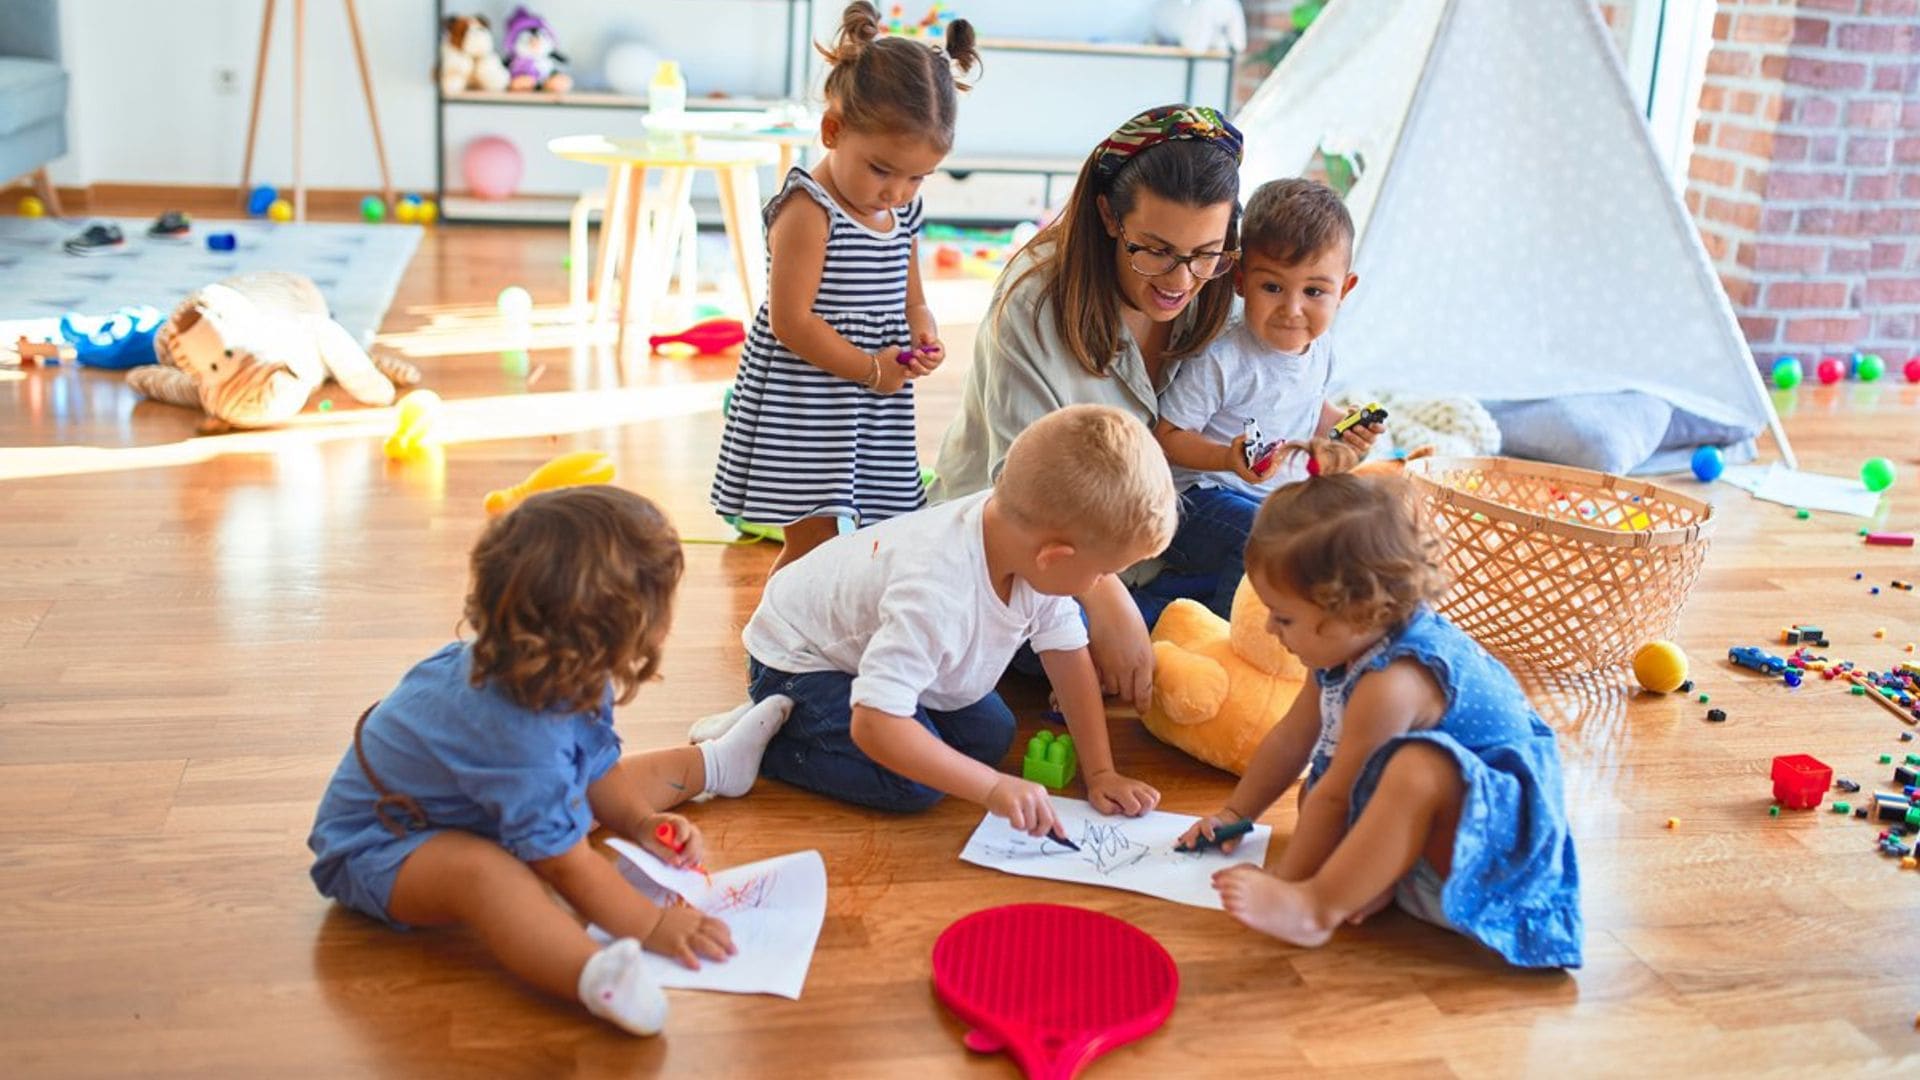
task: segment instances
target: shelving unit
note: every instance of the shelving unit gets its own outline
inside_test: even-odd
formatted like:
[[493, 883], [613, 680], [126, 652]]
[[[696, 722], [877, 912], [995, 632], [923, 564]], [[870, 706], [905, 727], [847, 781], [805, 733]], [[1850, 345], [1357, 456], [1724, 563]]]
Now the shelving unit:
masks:
[[[1091, 42], [1023, 38], [981, 37], [976, 42], [982, 52], [1004, 52], [1092, 58], [1177, 61], [1186, 65], [1183, 101], [1194, 102], [1202, 63], [1224, 64], [1224, 78], [1218, 106], [1223, 113], [1230, 112], [1238, 57], [1226, 50], [1188, 50], [1177, 46], [1140, 43]], [[1052, 205], [1055, 177], [1075, 177], [1084, 163], [1084, 158], [1045, 156], [980, 154], [952, 156], [943, 163], [940, 170], [960, 180], [975, 172], [1041, 176], [1043, 185], [1043, 202]]]
[[[447, 195], [446, 110], [464, 106], [623, 110], [643, 113], [649, 106], [646, 95], [631, 95], [602, 91], [572, 91], [561, 93], [522, 91], [464, 91], [446, 95], [435, 79], [435, 192], [443, 221], [452, 223], [541, 224], [565, 221], [573, 197], [524, 197], [505, 202], [492, 202], [468, 196]], [[814, 0], [758, 0], [785, 6], [785, 59], [782, 85], [788, 99], [803, 96], [811, 70], [810, 41]], [[778, 100], [752, 96], [687, 98], [687, 110], [766, 109], [782, 102]], [[436, 0], [434, 38], [437, 47], [448, 13], [446, 0]]]

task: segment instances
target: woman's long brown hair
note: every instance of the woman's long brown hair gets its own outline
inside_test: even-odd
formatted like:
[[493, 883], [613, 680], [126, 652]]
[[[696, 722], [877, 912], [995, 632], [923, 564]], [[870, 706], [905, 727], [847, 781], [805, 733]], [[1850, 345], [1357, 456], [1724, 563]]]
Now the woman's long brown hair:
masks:
[[[1030, 242], [1037, 256], [1012, 285], [1041, 274], [1057, 331], [1075, 360], [1091, 374], [1106, 377], [1122, 347], [1121, 297], [1114, 238], [1107, 232], [1098, 203], [1103, 194], [1116, 220], [1125, 220], [1143, 190], [1195, 210], [1227, 203], [1234, 207], [1225, 242], [1227, 249], [1238, 247], [1238, 163], [1223, 149], [1205, 140], [1181, 139], [1147, 147], [1125, 163], [1106, 185], [1095, 173], [1098, 148], [1086, 158], [1064, 211]], [[1189, 308], [1176, 319], [1166, 356], [1179, 359], [1196, 353], [1216, 337], [1228, 321], [1234, 295], [1231, 274], [1204, 283]]]

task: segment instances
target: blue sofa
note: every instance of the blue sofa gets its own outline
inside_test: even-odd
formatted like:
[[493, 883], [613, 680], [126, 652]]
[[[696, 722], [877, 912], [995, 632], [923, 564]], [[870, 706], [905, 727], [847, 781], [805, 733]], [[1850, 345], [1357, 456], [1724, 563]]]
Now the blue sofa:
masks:
[[59, 14], [56, 0], [0, 0], [0, 183], [32, 173], [56, 215], [60, 211], [44, 166], [65, 154], [68, 147], [66, 125], [69, 79], [59, 60]]

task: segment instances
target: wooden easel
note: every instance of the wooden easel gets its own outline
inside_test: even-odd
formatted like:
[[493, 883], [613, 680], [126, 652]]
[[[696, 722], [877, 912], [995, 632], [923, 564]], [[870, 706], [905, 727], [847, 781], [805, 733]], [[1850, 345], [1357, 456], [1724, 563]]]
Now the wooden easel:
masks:
[[[305, 220], [305, 189], [302, 173], [302, 136], [304, 16], [306, 0], [292, 0], [293, 18], [292, 60], [293, 70], [293, 117], [292, 138], [293, 220]], [[342, 0], [366, 101], [382, 178], [382, 192], [386, 205], [391, 209], [395, 198], [354, 0]], [[264, 11], [241, 182], [239, 188], [239, 200], [244, 205], [251, 190], [251, 171], [275, 10], [276, 0], [265, 0]]]

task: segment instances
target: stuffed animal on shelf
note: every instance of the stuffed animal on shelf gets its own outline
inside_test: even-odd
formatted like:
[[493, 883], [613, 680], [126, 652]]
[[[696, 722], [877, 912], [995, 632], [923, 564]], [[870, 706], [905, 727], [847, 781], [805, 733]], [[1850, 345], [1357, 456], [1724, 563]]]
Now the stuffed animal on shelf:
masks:
[[1157, 41], [1178, 46], [1189, 51], [1209, 51], [1220, 50], [1238, 54], [1245, 52], [1247, 47], [1247, 29], [1246, 16], [1240, 0], [1159, 0], [1153, 12], [1154, 37]]
[[441, 43], [438, 76], [443, 94], [454, 94], [467, 90], [499, 91], [508, 88], [509, 78], [507, 67], [496, 52], [490, 24], [482, 15], [450, 16], [445, 21]]
[[517, 6], [504, 23], [504, 41], [510, 89], [518, 91], [538, 90], [563, 93], [572, 87], [572, 79], [562, 68], [567, 59], [557, 51], [557, 43], [551, 28], [545, 20], [525, 7]]
[[203, 411], [213, 427], [256, 428], [281, 424], [303, 410], [313, 392], [331, 375], [356, 401], [373, 406], [391, 405], [398, 385], [409, 386], [419, 382], [419, 370], [407, 362], [385, 357], [370, 357], [349, 332], [330, 318], [323, 296], [310, 279], [293, 273], [269, 272], [235, 276], [199, 289], [180, 303], [154, 336], [157, 366], [135, 368], [126, 378], [136, 391], [149, 398]]
[[[1267, 628], [1269, 611], [1244, 577], [1233, 598], [1230, 621], [1224, 621], [1198, 601], [1178, 599], [1166, 607], [1152, 633], [1156, 672], [1151, 702], [1141, 719], [1154, 737], [1207, 763], [1238, 775], [1243, 774], [1260, 742], [1285, 713], [1312, 675]], [[1365, 463], [1355, 472], [1404, 472], [1405, 461], [1430, 455], [1431, 448], [1422, 447], [1403, 459]]]

